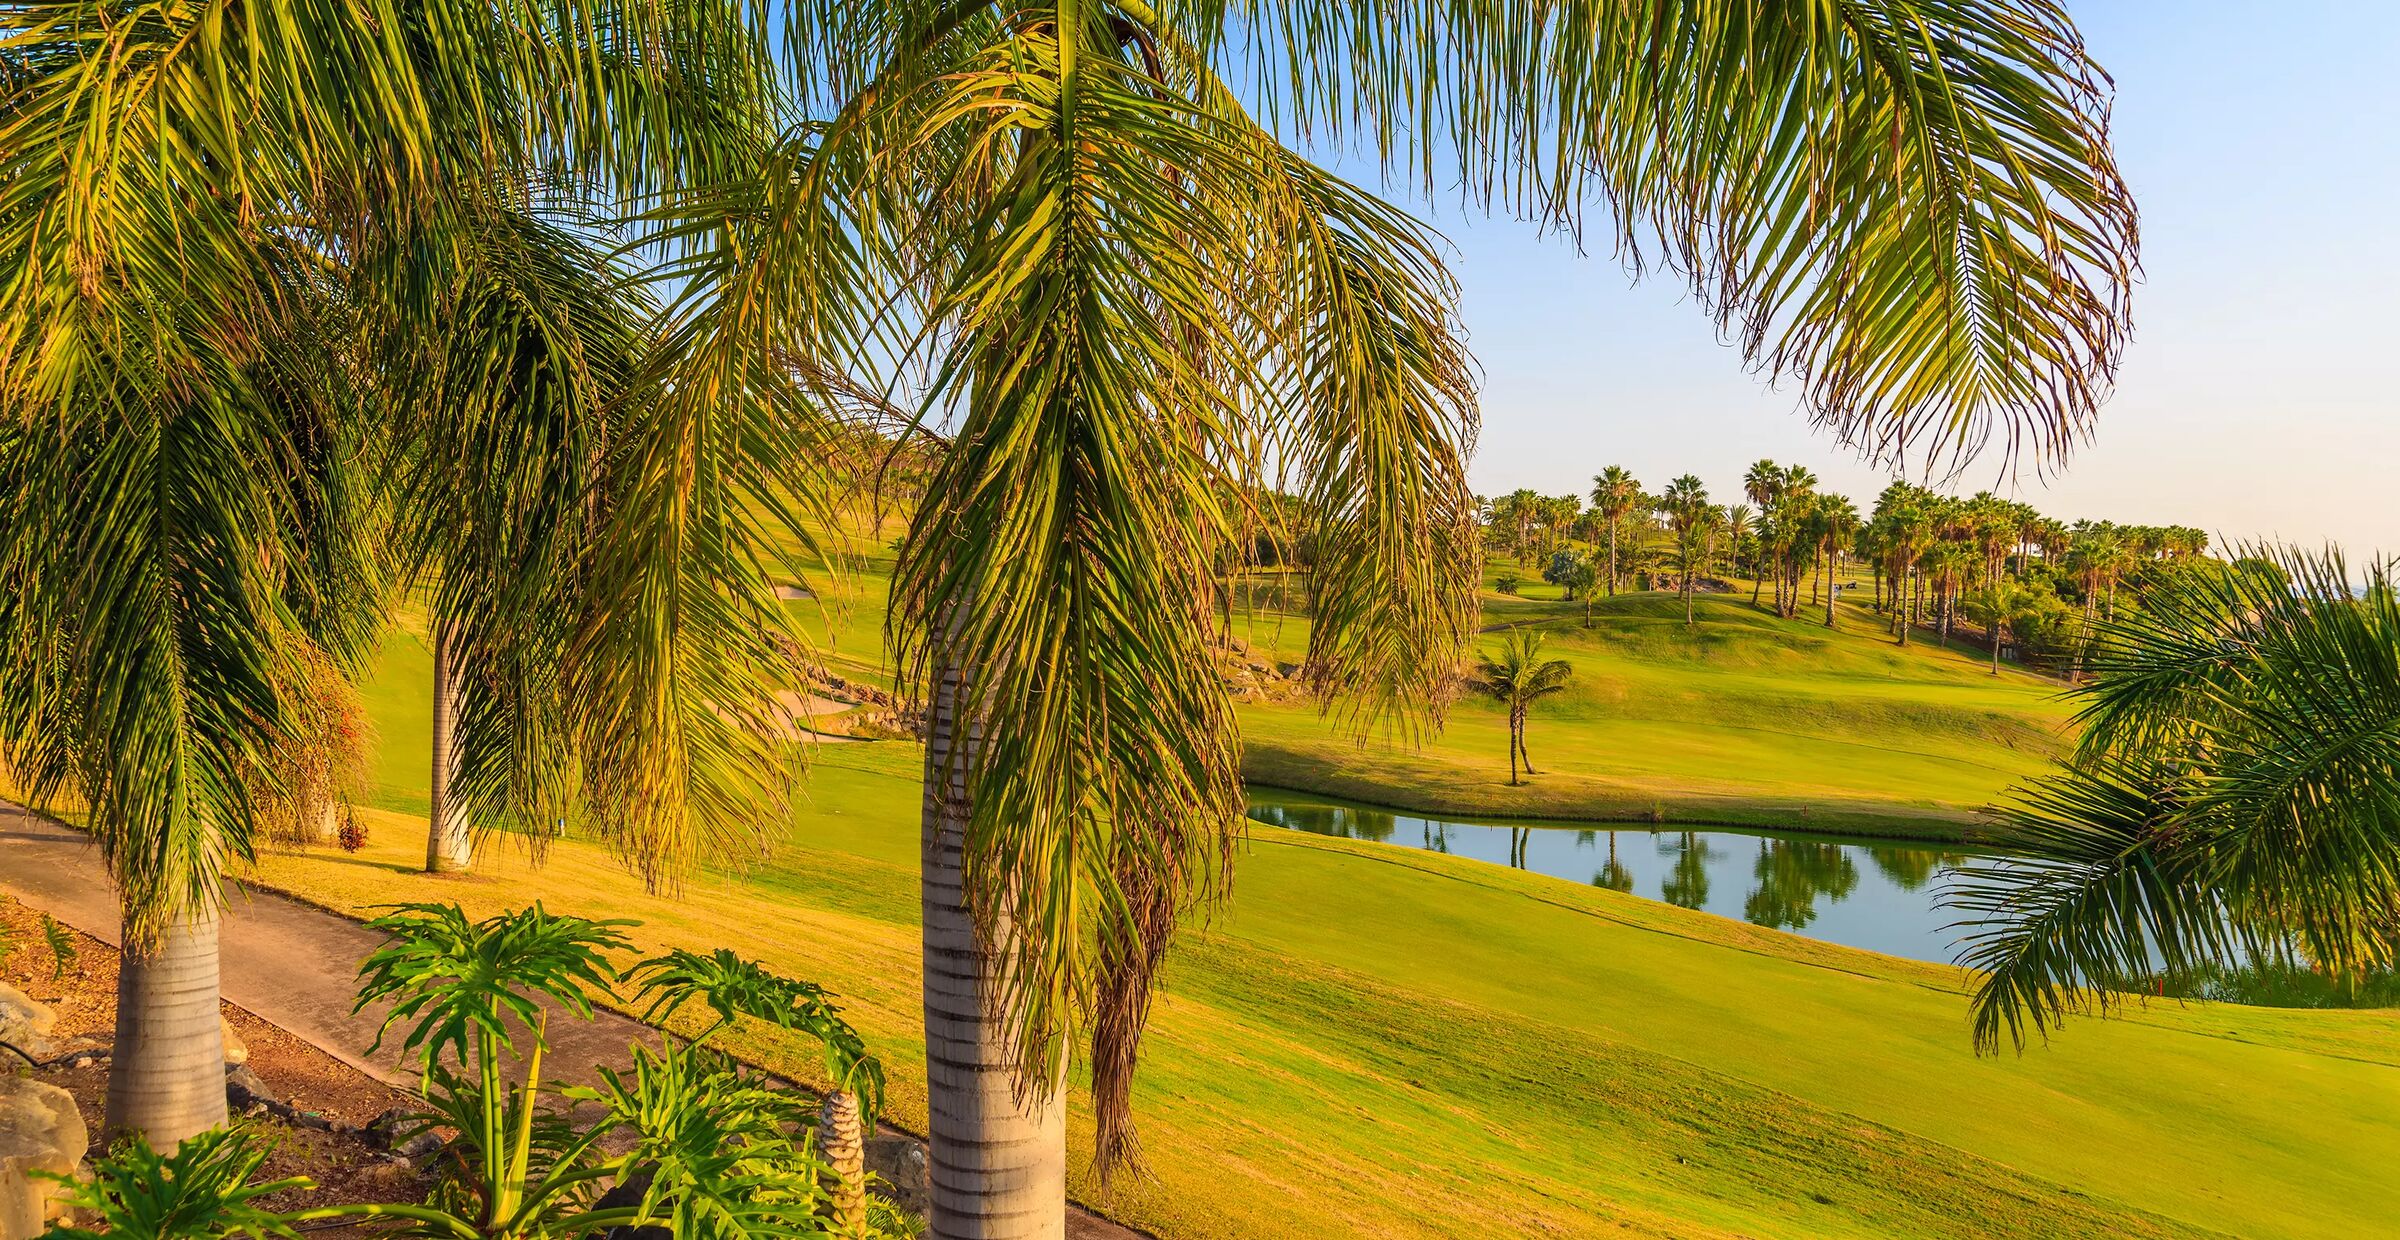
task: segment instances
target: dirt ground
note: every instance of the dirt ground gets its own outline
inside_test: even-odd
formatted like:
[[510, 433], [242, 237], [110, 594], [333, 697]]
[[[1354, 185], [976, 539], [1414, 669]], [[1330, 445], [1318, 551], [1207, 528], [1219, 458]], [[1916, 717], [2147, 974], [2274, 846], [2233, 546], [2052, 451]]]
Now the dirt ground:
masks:
[[[243, 1119], [274, 1140], [274, 1148], [263, 1173], [269, 1180], [305, 1175], [321, 1187], [275, 1195], [265, 1203], [284, 1210], [338, 1202], [420, 1201], [430, 1185], [405, 1164], [394, 1163], [364, 1141], [359, 1129], [392, 1107], [415, 1108], [416, 1101], [227, 1002], [221, 1010], [249, 1051], [247, 1065], [274, 1095], [300, 1111], [323, 1118], [331, 1127], [322, 1131], [258, 1109]], [[6, 944], [0, 979], [57, 1013], [51, 1040], [62, 1053], [91, 1042], [109, 1043], [113, 1031], [118, 958], [114, 947], [61, 926], [73, 947], [62, 967], [48, 943], [40, 914], [8, 897], [0, 895], [0, 944]], [[73, 1093], [95, 1143], [88, 1157], [99, 1157], [108, 1063], [103, 1059], [76, 1066], [56, 1066], [35, 1071], [36, 1077]], [[330, 1238], [350, 1234], [344, 1229], [312, 1233]]]

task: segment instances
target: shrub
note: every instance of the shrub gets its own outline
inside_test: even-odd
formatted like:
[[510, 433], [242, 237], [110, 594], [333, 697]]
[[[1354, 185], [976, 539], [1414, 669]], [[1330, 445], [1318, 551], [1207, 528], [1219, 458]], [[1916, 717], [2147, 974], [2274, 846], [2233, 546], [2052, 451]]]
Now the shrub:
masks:
[[[427, 1110], [402, 1124], [397, 1140], [436, 1130], [455, 1131], [439, 1158], [437, 1187], [422, 1204], [344, 1203], [275, 1214], [253, 1204], [266, 1193], [314, 1186], [304, 1179], [253, 1184], [267, 1151], [257, 1134], [238, 1128], [204, 1134], [164, 1157], [137, 1140], [119, 1145], [75, 1191], [75, 1203], [106, 1224], [103, 1234], [162, 1237], [293, 1235], [314, 1223], [363, 1218], [383, 1221], [392, 1236], [566, 1240], [620, 1229], [660, 1228], [682, 1240], [823, 1236], [832, 1231], [832, 1171], [817, 1152], [810, 1101], [710, 1045], [715, 1034], [743, 1019], [759, 1019], [820, 1040], [835, 1084], [858, 1094], [869, 1117], [880, 1101], [883, 1071], [820, 987], [772, 974], [731, 954], [668, 953], [620, 971], [610, 959], [630, 947], [622, 932], [636, 923], [551, 915], [539, 906], [474, 922], [453, 905], [398, 905], [371, 924], [391, 941], [363, 962], [357, 1007], [392, 1004], [378, 1039], [401, 1030], [403, 1049], [419, 1068]], [[626, 999], [617, 988], [632, 982], [653, 1016], [664, 1017], [697, 1000], [717, 1017], [697, 1035], [634, 1045], [628, 1071], [602, 1070], [598, 1086], [554, 1089], [541, 1078], [551, 1011], [590, 1020], [596, 999]], [[914, 1220], [883, 1208], [843, 1222], [843, 1235], [884, 1239], [909, 1234]], [[503, 1065], [524, 1064], [522, 1081], [506, 1080]]]

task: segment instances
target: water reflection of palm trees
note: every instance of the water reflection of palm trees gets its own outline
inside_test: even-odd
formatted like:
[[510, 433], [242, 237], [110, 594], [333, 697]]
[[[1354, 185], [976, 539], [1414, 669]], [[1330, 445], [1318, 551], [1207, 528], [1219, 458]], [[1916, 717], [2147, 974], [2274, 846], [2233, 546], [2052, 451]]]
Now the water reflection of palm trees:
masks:
[[1803, 929], [1814, 921], [1821, 896], [1828, 905], [1846, 898], [1857, 888], [1859, 872], [1847, 849], [1838, 844], [1789, 840], [1761, 840], [1753, 871], [1757, 883], [1744, 902], [1744, 917], [1753, 924], [1787, 930]]
[[1635, 882], [1635, 877], [1631, 870], [1620, 862], [1617, 855], [1617, 832], [1611, 830], [1607, 835], [1607, 858], [1601, 869], [1593, 876], [1593, 885], [1621, 892], [1632, 892]]
[[1878, 870], [1897, 886], [1912, 892], [1920, 890], [1939, 872], [1964, 860], [1963, 855], [1928, 849], [1881, 846], [1869, 846], [1864, 849]]
[[1665, 902], [1688, 909], [1698, 910], [1705, 907], [1710, 889], [1709, 865], [1719, 857], [1705, 839], [1691, 832], [1684, 832], [1679, 835], [1660, 837], [1658, 847], [1662, 856], [1672, 856], [1674, 860], [1669, 872], [1661, 876], [1660, 898]]

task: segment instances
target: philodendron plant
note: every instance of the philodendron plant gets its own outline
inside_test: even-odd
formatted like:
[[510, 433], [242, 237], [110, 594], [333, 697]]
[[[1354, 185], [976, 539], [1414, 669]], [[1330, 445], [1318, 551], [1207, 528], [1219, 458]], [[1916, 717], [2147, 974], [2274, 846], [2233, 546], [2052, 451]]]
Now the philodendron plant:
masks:
[[[552, 915], [539, 906], [474, 922], [454, 905], [398, 905], [371, 924], [392, 940], [362, 963], [358, 1008], [389, 1001], [383, 1035], [404, 1031], [401, 1046], [418, 1063], [427, 1110], [401, 1132], [453, 1131], [436, 1161], [437, 1185], [426, 1201], [415, 1204], [340, 1204], [276, 1213], [256, 1204], [267, 1191], [311, 1187], [305, 1179], [253, 1185], [265, 1138], [245, 1127], [207, 1134], [164, 1157], [137, 1140], [118, 1147], [72, 1195], [76, 1206], [110, 1232], [162, 1237], [290, 1236], [310, 1222], [347, 1217], [396, 1236], [476, 1240], [549, 1240], [655, 1226], [683, 1240], [829, 1236], [866, 1239], [914, 1234], [914, 1224], [888, 1206], [865, 1200], [865, 1175], [852, 1156], [839, 1168], [821, 1156], [808, 1101], [712, 1045], [713, 1036], [746, 1016], [816, 1037], [824, 1044], [827, 1069], [851, 1116], [880, 1102], [883, 1071], [819, 987], [775, 975], [726, 951], [706, 956], [678, 951], [616, 969], [630, 922]], [[618, 985], [635, 984], [633, 1000], [661, 1019], [697, 999], [717, 1017], [696, 1037], [633, 1045], [628, 1069], [603, 1069], [595, 1086], [567, 1088], [544, 1083], [552, 1019], [590, 1019], [595, 1001], [618, 997]]]

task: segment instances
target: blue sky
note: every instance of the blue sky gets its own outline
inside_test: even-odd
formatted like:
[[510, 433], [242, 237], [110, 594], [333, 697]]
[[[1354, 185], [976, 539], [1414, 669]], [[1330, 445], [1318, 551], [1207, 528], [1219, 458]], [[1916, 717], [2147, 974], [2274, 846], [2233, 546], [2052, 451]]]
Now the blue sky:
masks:
[[[2052, 515], [2194, 525], [2221, 536], [2340, 542], [2354, 555], [2400, 553], [2400, 340], [2400, 232], [2391, 223], [2400, 185], [2400, 4], [2306, 0], [2279, 4], [2148, 0], [2066, 0], [2116, 85], [2118, 158], [2141, 207], [2146, 276], [2134, 299], [2135, 335], [2096, 437], [2052, 480], [2021, 476], [2013, 493]], [[1652, 488], [1687, 470], [1732, 499], [1743, 467], [1760, 456], [1802, 463], [1864, 503], [1883, 479], [1807, 426], [1793, 392], [1768, 390], [1670, 280], [1633, 285], [1612, 255], [1577, 256], [1565, 241], [1537, 239], [1527, 226], [1436, 208], [1430, 215], [1454, 243], [1472, 346], [1484, 370], [1483, 429], [1472, 478], [1478, 491], [1585, 492], [1599, 467], [1624, 463]], [[1999, 482], [1997, 457], [1986, 457], [1959, 480], [1968, 491]]]

